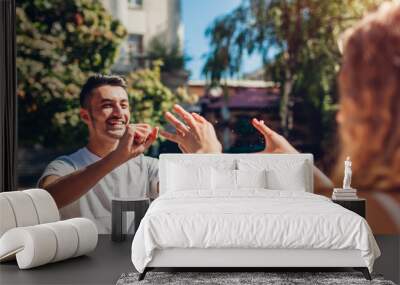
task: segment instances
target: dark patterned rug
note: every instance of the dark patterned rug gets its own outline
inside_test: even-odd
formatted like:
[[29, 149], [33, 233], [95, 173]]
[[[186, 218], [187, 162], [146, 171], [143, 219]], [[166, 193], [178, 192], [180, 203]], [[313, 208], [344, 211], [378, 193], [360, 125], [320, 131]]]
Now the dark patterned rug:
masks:
[[138, 281], [139, 273], [132, 273], [122, 274], [116, 285], [131, 285], [138, 284], [142, 285], [149, 284], [155, 284], [159, 285], [168, 284], [177, 285], [196, 284], [231, 285], [235, 284], [239, 285], [246, 284], [279, 284], [286, 285], [309, 284], [325, 284], [330, 285], [357, 284], [363, 284], [396, 285], [392, 281], [384, 280], [381, 275], [372, 275], [373, 281], [366, 280], [360, 272], [148, 272], [144, 280]]

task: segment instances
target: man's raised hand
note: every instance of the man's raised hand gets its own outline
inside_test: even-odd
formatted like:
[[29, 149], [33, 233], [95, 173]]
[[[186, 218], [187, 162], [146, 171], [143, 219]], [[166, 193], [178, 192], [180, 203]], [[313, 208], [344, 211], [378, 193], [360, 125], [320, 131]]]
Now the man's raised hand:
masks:
[[215, 130], [211, 123], [206, 120], [205, 118], [195, 113], [190, 113], [185, 110], [179, 105], [175, 105], [173, 109], [178, 116], [183, 120], [181, 121], [168, 111], [165, 115], [165, 119], [176, 129], [176, 134], [165, 131], [160, 131], [160, 134], [170, 141], [176, 142], [183, 153], [221, 153], [222, 147], [216, 136]]
[[126, 129], [124, 134], [119, 141], [118, 147], [114, 150], [113, 155], [122, 163], [141, 154], [148, 149], [151, 145], [156, 139], [158, 134], [158, 128], [153, 128], [149, 125], [145, 124], [131, 124], [126, 126]]

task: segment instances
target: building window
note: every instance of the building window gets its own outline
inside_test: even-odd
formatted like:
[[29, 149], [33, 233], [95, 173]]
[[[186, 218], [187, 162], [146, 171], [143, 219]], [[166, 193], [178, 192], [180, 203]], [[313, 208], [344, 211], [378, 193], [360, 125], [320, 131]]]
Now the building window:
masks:
[[134, 34], [129, 34], [127, 40], [127, 45], [128, 51], [130, 55], [138, 55], [143, 53], [143, 37], [142, 35]]
[[140, 66], [141, 62], [141, 58], [143, 55], [144, 50], [143, 45], [143, 35], [135, 34], [129, 34], [127, 38], [121, 46], [120, 53], [120, 57], [118, 61], [119, 67], [124, 68], [134, 69]]
[[127, 0], [128, 2], [128, 7], [131, 8], [140, 8], [143, 4], [143, 0]]

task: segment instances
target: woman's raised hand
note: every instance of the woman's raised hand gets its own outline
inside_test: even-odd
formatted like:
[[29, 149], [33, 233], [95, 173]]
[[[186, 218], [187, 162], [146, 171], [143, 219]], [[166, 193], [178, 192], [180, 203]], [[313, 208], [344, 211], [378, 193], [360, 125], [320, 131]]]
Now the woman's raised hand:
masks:
[[284, 137], [271, 129], [265, 125], [264, 121], [253, 118], [252, 125], [264, 136], [265, 140], [265, 149], [260, 153], [277, 153], [294, 154], [299, 153]]

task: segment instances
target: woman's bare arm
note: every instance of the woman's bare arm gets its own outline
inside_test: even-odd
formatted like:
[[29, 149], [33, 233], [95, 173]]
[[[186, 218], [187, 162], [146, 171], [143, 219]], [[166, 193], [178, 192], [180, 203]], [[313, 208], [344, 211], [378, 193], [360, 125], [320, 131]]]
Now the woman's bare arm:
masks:
[[[252, 119], [252, 125], [264, 136], [266, 144], [265, 148], [261, 153], [281, 153], [294, 154], [299, 153], [285, 138], [274, 131], [265, 125], [264, 121], [260, 121], [256, 119]], [[314, 189], [318, 190], [323, 189], [332, 189], [334, 186], [332, 182], [321, 170], [314, 166], [313, 168], [314, 180]]]

